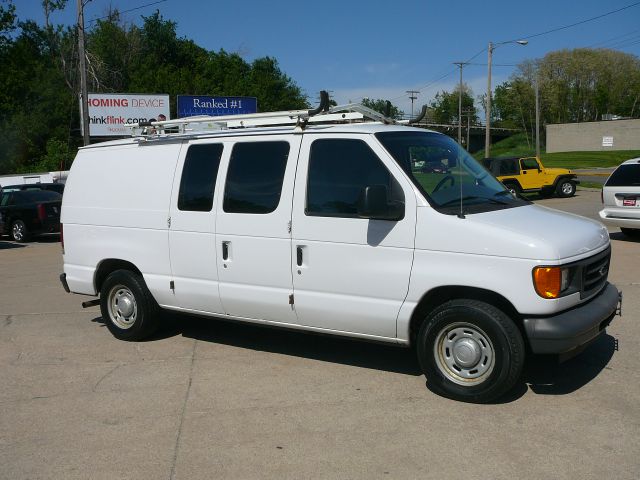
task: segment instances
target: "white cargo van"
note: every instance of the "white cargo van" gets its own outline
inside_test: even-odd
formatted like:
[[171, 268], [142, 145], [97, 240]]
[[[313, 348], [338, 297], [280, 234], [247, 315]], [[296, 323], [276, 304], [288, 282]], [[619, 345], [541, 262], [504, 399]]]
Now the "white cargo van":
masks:
[[451, 138], [435, 132], [397, 124], [359, 105], [327, 108], [325, 102], [317, 111], [186, 119], [154, 123], [148, 135], [135, 128], [133, 138], [81, 147], [68, 177], [62, 209], [64, 265], [61, 281], [67, 291], [99, 297], [102, 314], [113, 336], [132, 341], [149, 336], [157, 326], [159, 309], [413, 346], [430, 385], [444, 395], [468, 401], [487, 402], [509, 390], [519, 378], [526, 353], [573, 353], [602, 334], [621, 304], [618, 290], [607, 282], [611, 247], [607, 230], [595, 221], [537, 206], [513, 195]]

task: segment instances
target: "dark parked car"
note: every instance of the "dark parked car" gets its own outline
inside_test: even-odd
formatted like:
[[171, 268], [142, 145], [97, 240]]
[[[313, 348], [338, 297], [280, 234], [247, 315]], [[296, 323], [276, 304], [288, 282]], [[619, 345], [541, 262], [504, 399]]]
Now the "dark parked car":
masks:
[[64, 191], [65, 183], [36, 183], [34, 184], [27, 184], [9, 185], [1, 187], [0, 191], [5, 192], [14, 191], [35, 190], [47, 190], [56, 192], [62, 195]]
[[28, 241], [31, 236], [43, 233], [54, 233], [60, 231], [60, 216], [62, 196], [56, 192], [46, 190], [32, 189], [21, 191], [3, 191], [0, 197], [0, 213], [4, 222], [4, 226], [1, 232], [10, 236], [14, 241], [21, 242]]

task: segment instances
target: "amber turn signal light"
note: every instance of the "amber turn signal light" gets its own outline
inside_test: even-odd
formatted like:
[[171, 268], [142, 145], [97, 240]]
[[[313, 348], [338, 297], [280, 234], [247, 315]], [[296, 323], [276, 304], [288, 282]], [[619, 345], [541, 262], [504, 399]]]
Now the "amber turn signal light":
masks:
[[562, 267], [536, 267], [533, 271], [533, 280], [535, 289], [538, 295], [544, 298], [550, 299], [557, 298], [562, 290]]

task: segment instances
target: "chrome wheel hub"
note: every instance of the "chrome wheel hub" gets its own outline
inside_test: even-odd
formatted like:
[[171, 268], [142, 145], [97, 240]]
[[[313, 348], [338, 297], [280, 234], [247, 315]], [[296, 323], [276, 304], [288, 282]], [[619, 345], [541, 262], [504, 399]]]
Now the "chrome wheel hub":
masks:
[[488, 336], [476, 326], [468, 323], [460, 322], [447, 326], [438, 333], [434, 347], [434, 355], [438, 369], [446, 377], [453, 382], [462, 385], [477, 384], [483, 382], [493, 371], [495, 359], [494, 348]]
[[25, 231], [24, 225], [20, 223], [17, 223], [13, 225], [12, 231], [13, 237], [16, 241], [21, 241], [24, 237], [24, 229]]
[[126, 287], [122, 285], [117, 285], [110, 290], [108, 301], [109, 315], [112, 322], [118, 327], [122, 329], [127, 329], [133, 326], [137, 318], [137, 304], [133, 293]]

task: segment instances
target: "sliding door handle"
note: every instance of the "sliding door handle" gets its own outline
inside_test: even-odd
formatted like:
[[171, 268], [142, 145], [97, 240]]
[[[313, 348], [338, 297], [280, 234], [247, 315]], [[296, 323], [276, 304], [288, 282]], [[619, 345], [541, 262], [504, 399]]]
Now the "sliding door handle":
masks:
[[229, 246], [230, 242], [226, 241], [223, 241], [222, 244], [222, 259], [225, 261], [229, 259]]
[[303, 247], [301, 246], [297, 246], [296, 253], [296, 262], [298, 267], [302, 266], [303, 262]]

